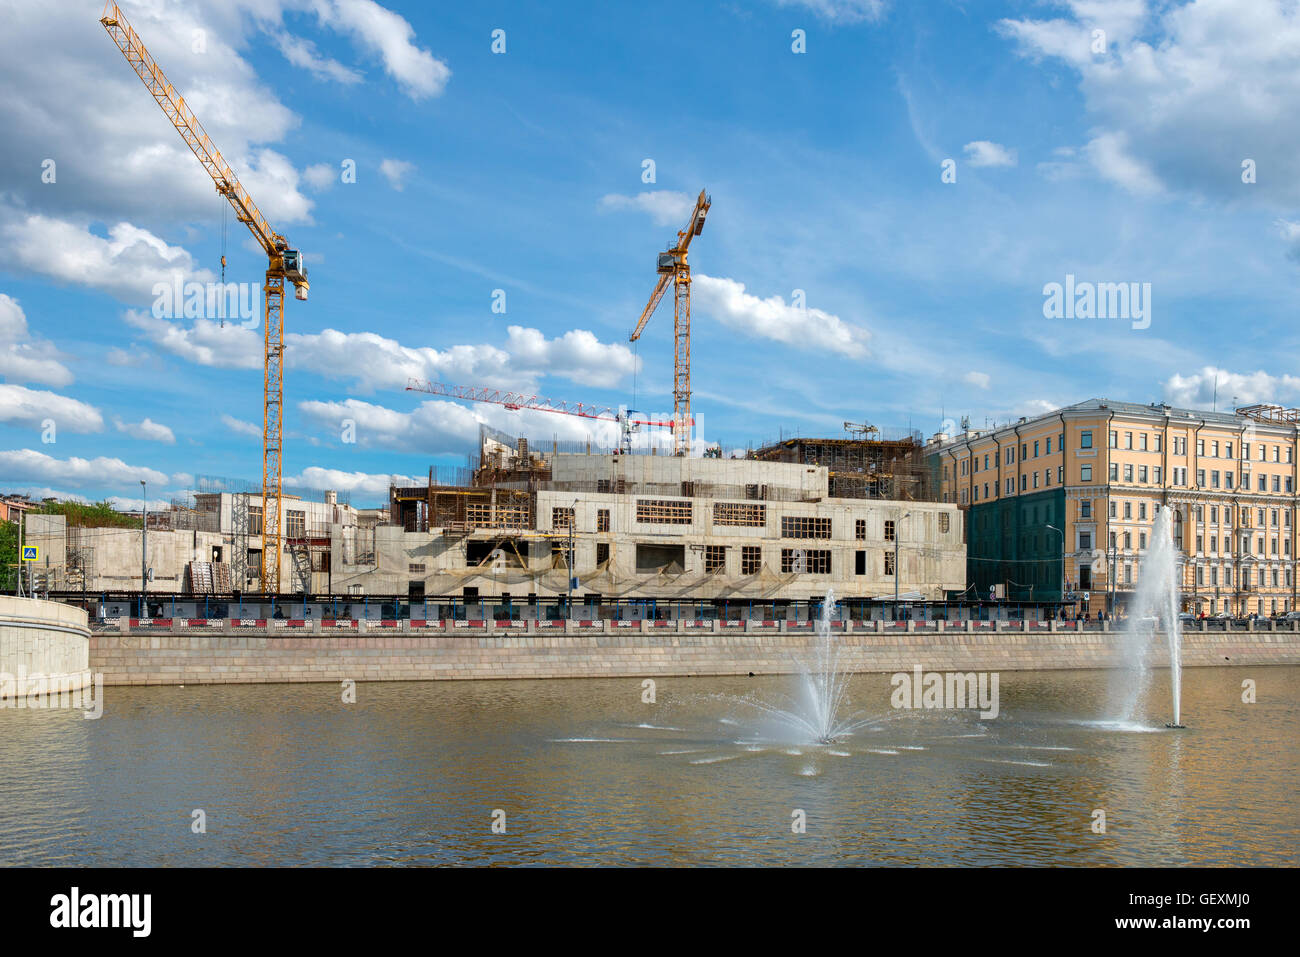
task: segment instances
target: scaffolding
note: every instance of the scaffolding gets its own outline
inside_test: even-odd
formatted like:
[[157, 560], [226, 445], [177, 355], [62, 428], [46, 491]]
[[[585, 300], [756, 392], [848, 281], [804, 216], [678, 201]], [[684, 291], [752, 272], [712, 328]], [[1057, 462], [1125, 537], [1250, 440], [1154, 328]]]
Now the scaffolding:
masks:
[[1264, 423], [1291, 426], [1300, 425], [1300, 409], [1288, 408], [1271, 404], [1258, 404], [1238, 408], [1235, 410], [1238, 415]]
[[763, 461], [792, 463], [826, 467], [829, 474], [829, 496], [833, 498], [882, 499], [936, 502], [938, 490], [918, 432], [903, 437], [831, 439], [821, 438], [791, 438], [767, 445], [751, 453], [752, 458]]

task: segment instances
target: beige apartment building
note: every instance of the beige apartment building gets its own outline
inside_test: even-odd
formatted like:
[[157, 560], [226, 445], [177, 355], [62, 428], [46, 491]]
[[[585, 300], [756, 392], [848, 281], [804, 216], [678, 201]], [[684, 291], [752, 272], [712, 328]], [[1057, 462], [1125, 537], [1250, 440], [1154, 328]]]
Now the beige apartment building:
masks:
[[968, 596], [986, 598], [995, 593], [1010, 600], [1065, 600], [1082, 613], [1125, 609], [1134, 594], [1158, 508], [1173, 508], [1175, 544], [1180, 550], [1184, 610], [1197, 614], [1271, 615], [1297, 609], [1296, 540], [1300, 410], [1258, 405], [1220, 413], [1093, 399], [993, 429], [940, 438], [932, 454], [938, 463], [943, 499], [967, 512]]

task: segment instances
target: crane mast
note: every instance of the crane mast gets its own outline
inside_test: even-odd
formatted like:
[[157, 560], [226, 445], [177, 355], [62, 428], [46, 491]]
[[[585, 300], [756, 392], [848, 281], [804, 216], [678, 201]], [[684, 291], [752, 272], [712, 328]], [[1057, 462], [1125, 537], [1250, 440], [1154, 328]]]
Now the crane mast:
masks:
[[689, 448], [689, 428], [691, 423], [690, 330], [690, 296], [691, 278], [687, 255], [691, 240], [702, 232], [706, 216], [711, 205], [711, 197], [701, 190], [685, 228], [678, 232], [676, 242], [658, 255], [656, 266], [659, 278], [649, 300], [628, 340], [637, 342], [646, 324], [657, 308], [671, 282], [675, 290], [674, 317], [674, 415], [673, 419], [674, 455], [687, 455]]
[[305, 302], [309, 288], [306, 268], [298, 250], [291, 248], [286, 238], [273, 229], [184, 100], [168, 80], [114, 0], [107, 0], [100, 22], [214, 182], [216, 189], [229, 203], [240, 222], [244, 223], [269, 258], [264, 287], [264, 409], [262, 491], [263, 517], [263, 554], [260, 577], [262, 593], [279, 593], [282, 545], [283, 357], [284, 288], [286, 279], [294, 285], [296, 298]]

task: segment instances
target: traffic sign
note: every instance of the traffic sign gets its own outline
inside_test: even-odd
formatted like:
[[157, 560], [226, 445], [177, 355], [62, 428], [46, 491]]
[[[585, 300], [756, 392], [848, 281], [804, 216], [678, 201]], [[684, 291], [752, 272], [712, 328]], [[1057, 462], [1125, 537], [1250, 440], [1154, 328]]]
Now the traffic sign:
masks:
[[21, 559], [25, 562], [34, 562], [39, 560], [39, 546], [34, 546], [24, 545], [22, 548], [22, 554]]

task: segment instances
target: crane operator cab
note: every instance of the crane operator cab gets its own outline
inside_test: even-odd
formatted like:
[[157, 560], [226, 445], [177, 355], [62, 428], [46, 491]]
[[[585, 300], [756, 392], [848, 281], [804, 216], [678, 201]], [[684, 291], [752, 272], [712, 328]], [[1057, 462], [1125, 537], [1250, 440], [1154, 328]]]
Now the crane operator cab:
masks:
[[309, 286], [306, 267], [298, 250], [285, 249], [282, 254], [285, 277], [295, 285], [295, 298], [301, 301], [307, 301]]

